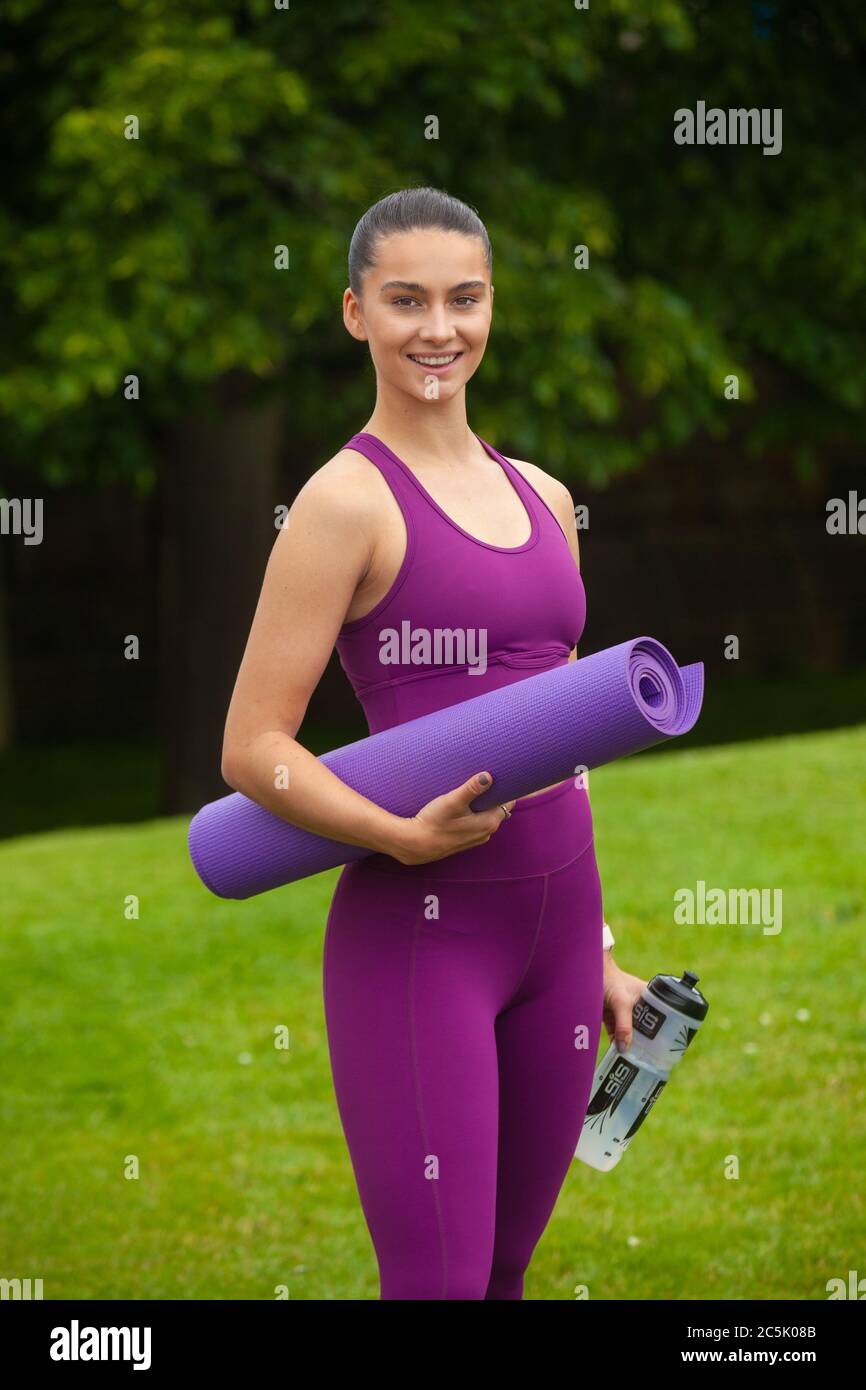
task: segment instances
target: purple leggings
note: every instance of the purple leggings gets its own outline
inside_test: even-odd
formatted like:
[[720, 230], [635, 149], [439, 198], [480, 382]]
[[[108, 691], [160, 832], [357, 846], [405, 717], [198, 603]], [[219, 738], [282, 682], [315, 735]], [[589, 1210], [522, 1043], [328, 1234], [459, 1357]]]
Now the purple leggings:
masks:
[[522, 1299], [524, 1275], [571, 1164], [589, 1098], [601, 1026], [603, 975], [601, 886], [597, 870], [588, 793], [571, 779], [536, 797], [524, 798], [486, 844], [428, 864], [407, 866], [381, 853], [343, 868], [326, 923], [323, 967], [325, 1012], [335, 1093], [362, 1206], [378, 1259], [382, 1299]]

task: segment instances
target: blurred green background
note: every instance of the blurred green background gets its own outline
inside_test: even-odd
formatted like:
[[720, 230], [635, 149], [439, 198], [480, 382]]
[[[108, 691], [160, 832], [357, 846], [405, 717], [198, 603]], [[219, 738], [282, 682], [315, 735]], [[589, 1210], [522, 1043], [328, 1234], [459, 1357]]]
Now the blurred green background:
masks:
[[[707, 1035], [613, 1179], [576, 1173], [546, 1235], [529, 1297], [568, 1297], [576, 1241], [599, 1297], [822, 1297], [823, 1278], [855, 1269], [863, 1218], [851, 1153], [862, 1110], [863, 1007], [854, 968], [864, 913], [866, 624], [865, 531], [828, 532], [827, 502], [863, 491], [866, 319], [865, 12], [853, 4], [612, 0], [583, 9], [555, 0], [242, 3], [8, 0], [0, 24], [7, 179], [0, 219], [0, 499], [43, 498], [42, 543], [0, 528], [0, 896], [3, 981], [4, 1272], [51, 1269], [51, 1296], [267, 1297], [288, 1262], [318, 1271], [292, 1297], [375, 1297], [372, 1264], [330, 1089], [317, 968], [332, 875], [232, 908], [206, 897], [185, 856], [185, 823], [200, 803], [227, 791], [218, 774], [222, 724], [281, 507], [369, 416], [376, 387], [366, 348], [345, 334], [340, 311], [350, 233], [369, 204], [398, 187], [432, 183], [475, 206], [492, 236], [496, 307], [487, 355], [470, 388], [469, 422], [484, 439], [561, 477], [591, 515], [580, 546], [589, 607], [580, 655], [647, 632], [707, 671], [705, 710], [685, 743], [591, 778], [607, 916], [634, 973], [700, 966], [712, 1005]], [[693, 943], [665, 919], [674, 885], [714, 880], [782, 885], [792, 912], [779, 939], [741, 928]], [[783, 149], [675, 144], [674, 112], [697, 105], [782, 111]], [[688, 1239], [670, 1256], [608, 1267], [610, 1239], [642, 1216], [669, 1235], [672, 1211], [685, 1212], [719, 1260], [691, 1287]], [[299, 735], [316, 753], [362, 735], [366, 728], [334, 657]], [[720, 1155], [739, 1148], [756, 1141], [747, 1182], [708, 1188]], [[122, 1154], [141, 1148], [148, 1181], [118, 1187]], [[295, 1053], [270, 1057], [268, 1035], [285, 1021]], [[142, 896], [141, 921], [123, 918], [126, 894]]]

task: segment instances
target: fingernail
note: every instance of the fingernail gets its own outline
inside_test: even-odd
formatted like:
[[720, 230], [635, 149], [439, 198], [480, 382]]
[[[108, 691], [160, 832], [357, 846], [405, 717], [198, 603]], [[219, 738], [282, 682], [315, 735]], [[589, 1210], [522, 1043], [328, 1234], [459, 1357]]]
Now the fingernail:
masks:
[[617, 1039], [615, 1043], [616, 1048], [619, 1053], [623, 1053], [627, 1051], [627, 1046], [626, 1042], [622, 1039]]
[[485, 773], [479, 774], [479, 781], [482, 786], [487, 786], [490, 780], [489, 776]]

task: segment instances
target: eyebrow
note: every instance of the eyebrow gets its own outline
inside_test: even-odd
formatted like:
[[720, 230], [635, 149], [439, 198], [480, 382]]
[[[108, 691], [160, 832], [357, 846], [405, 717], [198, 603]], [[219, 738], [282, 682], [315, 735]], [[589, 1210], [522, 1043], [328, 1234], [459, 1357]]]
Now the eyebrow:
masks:
[[[407, 282], [392, 280], [384, 284], [381, 288], [380, 293], [395, 289], [402, 289], [422, 293], [427, 293], [426, 287], [416, 282]], [[452, 287], [446, 292], [450, 294], [469, 289], [486, 288], [486, 282], [482, 280], [467, 280]]]

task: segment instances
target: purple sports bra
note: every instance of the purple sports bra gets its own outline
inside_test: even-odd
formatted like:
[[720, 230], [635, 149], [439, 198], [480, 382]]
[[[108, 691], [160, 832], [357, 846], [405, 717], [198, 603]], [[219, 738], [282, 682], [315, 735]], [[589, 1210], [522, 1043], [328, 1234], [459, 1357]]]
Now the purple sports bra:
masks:
[[381, 471], [402, 511], [407, 533], [407, 550], [391, 588], [369, 613], [343, 625], [335, 643], [340, 661], [364, 710], [370, 734], [566, 663], [585, 626], [586, 598], [582, 579], [560, 524], [540, 495], [513, 465], [476, 434], [485, 450], [502, 466], [531, 518], [531, 536], [518, 547], [500, 547], [474, 538], [443, 511], [404, 462], [375, 436], [361, 431], [343, 446], [360, 452]]

